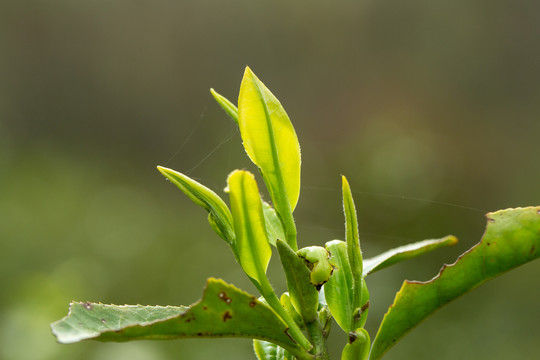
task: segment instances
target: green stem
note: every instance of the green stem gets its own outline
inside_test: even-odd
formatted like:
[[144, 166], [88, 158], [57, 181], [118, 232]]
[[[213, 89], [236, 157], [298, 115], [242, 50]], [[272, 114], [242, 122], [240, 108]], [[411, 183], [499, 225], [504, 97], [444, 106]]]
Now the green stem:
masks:
[[[303, 348], [307, 351], [310, 351], [313, 347], [312, 345], [303, 333], [299, 327], [282, 305], [271, 286], [269, 282], [266, 280], [261, 285], [260, 289], [263, 296], [268, 303], [271, 308], [278, 314], [287, 325], [289, 327], [288, 332], [291, 337]], [[308, 359], [312, 358], [311, 355]]]
[[314, 351], [316, 359], [327, 360], [329, 359], [327, 348], [326, 339], [321, 325], [317, 319], [306, 324], [307, 331], [312, 344], [314, 344]]
[[284, 225], [286, 240], [287, 244], [295, 251], [299, 250], [298, 249], [297, 242], [297, 233], [296, 226], [292, 213], [288, 213], [284, 221], [283, 220]]

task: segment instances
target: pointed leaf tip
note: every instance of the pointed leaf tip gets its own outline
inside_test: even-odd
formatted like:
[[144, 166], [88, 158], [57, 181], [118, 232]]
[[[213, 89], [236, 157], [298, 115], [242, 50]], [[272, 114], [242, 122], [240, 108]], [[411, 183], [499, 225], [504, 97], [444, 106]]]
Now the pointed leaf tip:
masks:
[[300, 166], [301, 162], [299, 142], [296, 133], [288, 116], [280, 102], [272, 93], [257, 77], [250, 68], [246, 67], [241, 85], [238, 103], [239, 127], [244, 147], [249, 158], [259, 169], [276, 210], [284, 225], [288, 244], [296, 251], [296, 230], [292, 213], [298, 201], [300, 190]]
[[230, 118], [238, 124], [238, 110], [236, 106], [230, 101], [220, 94], [216, 92], [212, 87], [210, 91], [215, 100], [226, 113]]
[[[213, 191], [185, 175], [170, 169], [158, 165], [157, 168], [169, 181], [175, 185], [196, 204], [209, 212], [209, 221], [214, 231], [228, 243], [233, 248], [234, 242], [235, 237], [233, 227], [233, 221], [231, 213], [225, 202]], [[232, 252], [235, 252], [234, 247]]]

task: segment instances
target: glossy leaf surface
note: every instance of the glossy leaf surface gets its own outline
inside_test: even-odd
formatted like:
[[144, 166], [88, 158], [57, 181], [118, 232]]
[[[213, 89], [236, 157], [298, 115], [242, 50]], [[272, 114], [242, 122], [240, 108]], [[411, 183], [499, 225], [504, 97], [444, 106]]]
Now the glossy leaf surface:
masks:
[[294, 209], [298, 200], [300, 188], [300, 147], [296, 134], [288, 116], [279, 101], [248, 67], [246, 68], [241, 86], [238, 104], [239, 118], [239, 126], [245, 149], [252, 161], [260, 168], [274, 203], [277, 208], [284, 202], [288, 202], [291, 209]]
[[[405, 281], [401, 289], [397, 294], [393, 304], [385, 315], [373, 344], [370, 359], [374, 360], [378, 359], [409, 331], [421, 322], [425, 318], [444, 305], [485, 282], [509, 270], [539, 257], [540, 253], [540, 207], [533, 207], [502, 210], [487, 214], [488, 222], [486, 229], [481, 241], [467, 252], [460, 256], [454, 264], [443, 267], [440, 273], [434, 278], [428, 282]], [[504, 326], [497, 331], [505, 331]]]
[[212, 95], [216, 101], [227, 114], [231, 119], [233, 119], [238, 125], [238, 110], [236, 106], [231, 102], [223, 96], [218, 93], [213, 89], [209, 89]]
[[231, 173], [228, 178], [228, 184], [232, 214], [233, 214], [235, 234], [236, 234], [236, 247], [241, 265], [247, 275], [256, 280], [261, 284], [265, 279], [265, 274], [271, 255], [271, 249], [268, 241], [265, 222], [260, 195], [254, 175], [246, 171], [236, 170]]
[[71, 343], [89, 339], [105, 341], [124, 341], [144, 339], [169, 339], [199, 337], [241, 337], [262, 339], [276, 343], [294, 352], [299, 349], [297, 344], [290, 339], [286, 332], [287, 326], [269, 307], [250, 295], [218, 279], [209, 279], [202, 300], [188, 307], [130, 306], [122, 306], [86, 303], [72, 303], [67, 317], [51, 325], [54, 334], [60, 343]]
[[293, 360], [293, 356], [284, 349], [277, 345], [266, 341], [260, 340], [254, 340], [253, 344], [256, 355], [259, 360]]
[[216, 233], [233, 246], [235, 237], [233, 227], [233, 222], [231, 213], [225, 202], [213, 191], [185, 175], [170, 169], [158, 166], [158, 170], [172, 183], [185, 193], [193, 202], [204, 209], [209, 212], [209, 222]]
[[239, 127], [245, 150], [250, 158], [259, 168], [275, 208], [284, 227], [288, 244], [295, 250], [297, 249], [296, 238], [296, 228], [292, 213], [297, 203], [300, 190], [300, 148], [296, 134], [287, 114], [277, 99], [255, 75], [250, 69], [246, 68], [242, 82], [238, 101], [239, 121]]
[[441, 247], [455, 245], [458, 241], [455, 236], [450, 235], [440, 239], [426, 240], [417, 242], [392, 249], [372, 258], [364, 259], [363, 266], [363, 276], [366, 276], [370, 274], [402, 261], [410, 259], [432, 251]]

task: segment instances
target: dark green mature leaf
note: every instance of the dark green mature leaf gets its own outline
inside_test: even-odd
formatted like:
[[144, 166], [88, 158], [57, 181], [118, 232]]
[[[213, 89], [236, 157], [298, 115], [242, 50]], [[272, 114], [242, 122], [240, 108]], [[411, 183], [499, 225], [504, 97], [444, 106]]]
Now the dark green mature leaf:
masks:
[[318, 292], [310, 280], [310, 271], [302, 259], [301, 260], [288, 244], [283, 241], [277, 240], [277, 247], [286, 277], [291, 300], [297, 312], [302, 315], [303, 319], [307, 324], [317, 319], [318, 300]]
[[158, 166], [158, 170], [168, 179], [181, 190], [195, 203], [209, 212], [209, 222], [216, 233], [226, 241], [229, 245], [234, 246], [235, 237], [233, 227], [233, 221], [231, 213], [226, 204], [216, 193], [185, 175], [170, 169]]
[[279, 101], [255, 75], [250, 69], [246, 67], [240, 90], [238, 105], [239, 127], [244, 147], [249, 157], [260, 170], [271, 197], [276, 210], [284, 224], [287, 235], [286, 241], [296, 251], [296, 230], [292, 216], [293, 211], [298, 201], [300, 189], [300, 147], [296, 134], [288, 116]]
[[455, 236], [449, 235], [443, 238], [431, 240], [425, 240], [395, 248], [369, 259], [364, 259], [363, 266], [363, 275], [364, 277], [370, 274], [402, 261], [416, 257], [442, 247], [454, 245], [459, 241]]
[[294, 353], [299, 351], [299, 346], [286, 334], [287, 326], [271, 309], [256, 298], [219, 279], [209, 279], [202, 299], [189, 307], [123, 306], [83, 303], [72, 303], [67, 317], [51, 325], [53, 333], [61, 343], [71, 343], [89, 339], [104, 341], [124, 341], [144, 339], [169, 339], [199, 337], [240, 337], [260, 339], [276, 343]]
[[236, 248], [238, 252], [240, 264], [247, 275], [256, 280], [262, 285], [265, 281], [267, 282], [265, 273], [271, 256], [271, 250], [267, 235], [265, 222], [260, 195], [254, 176], [250, 172], [239, 170], [235, 170], [228, 177], [228, 186], [236, 236]]
[[347, 246], [345, 242], [338, 240], [334, 240], [326, 243], [326, 249], [331, 253], [330, 262], [334, 268], [332, 275], [329, 280], [324, 286], [324, 295], [329, 308], [338, 325], [347, 333], [354, 330], [354, 323], [356, 322], [360, 327], [364, 325], [367, 318], [368, 311], [369, 293], [362, 278], [362, 286], [363, 286], [360, 309], [364, 308], [358, 321], [354, 320], [354, 316], [357, 306], [354, 305], [353, 294], [353, 282], [347, 252]]
[[436, 277], [427, 282], [405, 281], [401, 289], [397, 294], [393, 304], [385, 315], [373, 344], [370, 359], [377, 360], [408, 332], [424, 319], [442, 306], [491, 279], [513, 268], [540, 257], [540, 206], [502, 210], [487, 214], [488, 222], [486, 229], [481, 241], [467, 252], [460, 256], [456, 262], [450, 266], [445, 265]]
[[231, 102], [227, 99], [218, 93], [213, 89], [209, 89], [212, 95], [216, 101], [229, 116], [232, 119], [238, 124], [238, 110], [236, 106]]

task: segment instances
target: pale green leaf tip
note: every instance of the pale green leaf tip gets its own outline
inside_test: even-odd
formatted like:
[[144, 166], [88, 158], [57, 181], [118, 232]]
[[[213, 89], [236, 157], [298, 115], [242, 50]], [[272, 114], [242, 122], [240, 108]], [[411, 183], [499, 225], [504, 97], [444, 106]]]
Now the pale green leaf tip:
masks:
[[458, 238], [456, 236], [452, 235], [448, 235], [445, 240], [445, 241], [449, 246], [454, 245], [458, 243]]
[[157, 168], [157, 170], [165, 176], [168, 177], [168, 173], [173, 170], [158, 165]]
[[251, 78], [258, 79], [254, 72], [252, 70], [249, 66], [246, 66], [244, 73], [244, 78]]
[[350, 186], [347, 179], [344, 175], [341, 175], [342, 179], [342, 186], [345, 190], [345, 188], [350, 190]]

